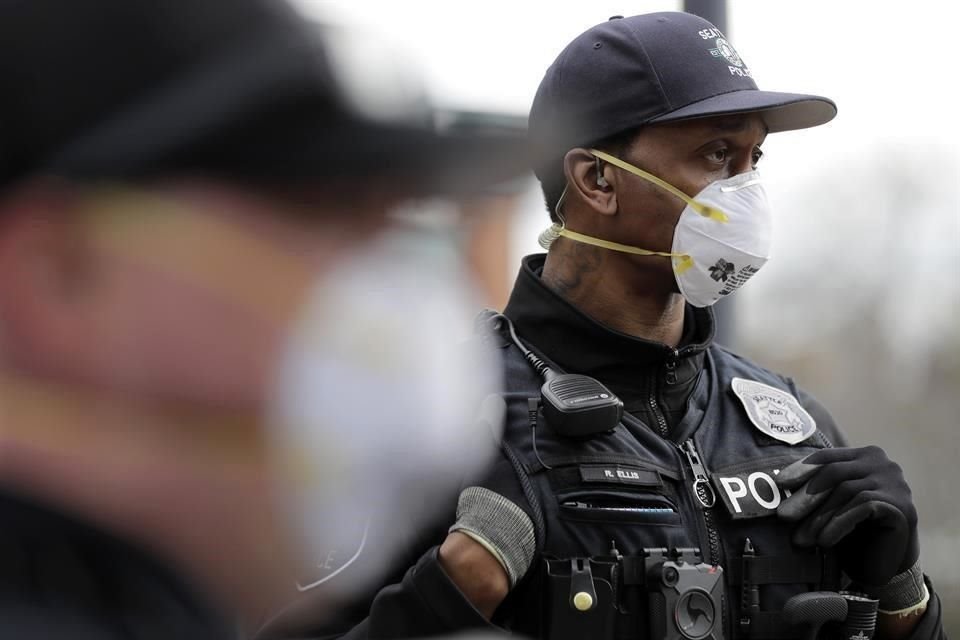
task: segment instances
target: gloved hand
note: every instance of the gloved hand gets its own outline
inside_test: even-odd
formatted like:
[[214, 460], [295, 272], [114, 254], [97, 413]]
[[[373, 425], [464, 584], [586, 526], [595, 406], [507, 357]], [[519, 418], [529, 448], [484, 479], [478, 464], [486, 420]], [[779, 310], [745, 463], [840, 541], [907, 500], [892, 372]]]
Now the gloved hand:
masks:
[[777, 485], [795, 492], [778, 506], [778, 516], [788, 521], [799, 523], [793, 537], [794, 543], [804, 546], [836, 547], [842, 568], [850, 578], [864, 585], [886, 585], [894, 576], [912, 568], [919, 558], [917, 515], [909, 489], [900, 467], [889, 459], [880, 447], [870, 446], [862, 448], [846, 448], [824, 449], [814, 453], [782, 470], [777, 477]]

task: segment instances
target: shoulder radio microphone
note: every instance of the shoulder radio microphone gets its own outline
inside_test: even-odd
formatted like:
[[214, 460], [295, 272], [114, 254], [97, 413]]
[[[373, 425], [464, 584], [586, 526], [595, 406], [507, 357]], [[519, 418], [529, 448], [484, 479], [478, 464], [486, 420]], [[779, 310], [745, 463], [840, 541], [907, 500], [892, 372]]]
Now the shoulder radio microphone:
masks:
[[541, 358], [526, 347], [517, 335], [511, 321], [505, 315], [499, 314], [495, 318], [507, 327], [511, 339], [529, 363], [545, 381], [541, 387], [539, 408], [548, 427], [559, 435], [570, 438], [586, 438], [602, 433], [612, 431], [619, 424], [623, 411], [623, 402], [599, 381], [586, 375], [557, 373]]

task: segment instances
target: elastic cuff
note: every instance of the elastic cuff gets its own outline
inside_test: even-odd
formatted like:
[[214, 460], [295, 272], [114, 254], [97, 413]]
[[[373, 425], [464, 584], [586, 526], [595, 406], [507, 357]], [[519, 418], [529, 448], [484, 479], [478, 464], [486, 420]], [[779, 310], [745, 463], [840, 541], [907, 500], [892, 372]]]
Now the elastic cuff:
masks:
[[919, 561], [908, 570], [895, 576], [885, 585], [877, 587], [867, 587], [863, 589], [868, 595], [879, 600], [879, 611], [886, 613], [896, 613], [909, 612], [926, 605], [929, 599], [929, 594], [925, 586], [921, 567]]
[[457, 510], [457, 522], [450, 528], [450, 532], [459, 531], [469, 536], [490, 551], [506, 571], [511, 589], [525, 575], [531, 564], [535, 553], [535, 536], [533, 524], [525, 512], [513, 502], [501, 495], [482, 487], [469, 487], [461, 493]]
[[926, 587], [926, 585], [923, 585], [923, 597], [920, 602], [902, 609], [894, 610], [878, 609], [878, 613], [900, 617], [906, 617], [926, 608], [929, 602], [930, 596], [929, 591]]

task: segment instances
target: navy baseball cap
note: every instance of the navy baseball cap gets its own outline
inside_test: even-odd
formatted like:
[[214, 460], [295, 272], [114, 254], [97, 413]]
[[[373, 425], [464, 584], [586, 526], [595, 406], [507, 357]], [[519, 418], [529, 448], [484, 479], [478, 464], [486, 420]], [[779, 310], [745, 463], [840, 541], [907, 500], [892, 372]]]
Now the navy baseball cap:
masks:
[[537, 159], [536, 173], [540, 178], [547, 162], [555, 163], [570, 148], [588, 145], [646, 124], [670, 122], [728, 114], [760, 112], [770, 132], [793, 130], [820, 125], [832, 119], [838, 111], [833, 101], [820, 96], [759, 90], [745, 61], [715, 26], [696, 15], [679, 12], [661, 12], [623, 18], [617, 17], [589, 29], [571, 42], [548, 69], [536, 93], [529, 116], [529, 134]]

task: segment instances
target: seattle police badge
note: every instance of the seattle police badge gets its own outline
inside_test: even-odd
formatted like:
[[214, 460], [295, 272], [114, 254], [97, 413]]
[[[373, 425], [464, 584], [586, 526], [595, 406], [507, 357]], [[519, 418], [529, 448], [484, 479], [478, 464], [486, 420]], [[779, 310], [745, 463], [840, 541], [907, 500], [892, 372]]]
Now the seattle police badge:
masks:
[[788, 444], [794, 445], [810, 437], [816, 430], [816, 422], [794, 396], [784, 391], [759, 382], [734, 377], [731, 384], [732, 389], [742, 403], [751, 421], [762, 433]]

